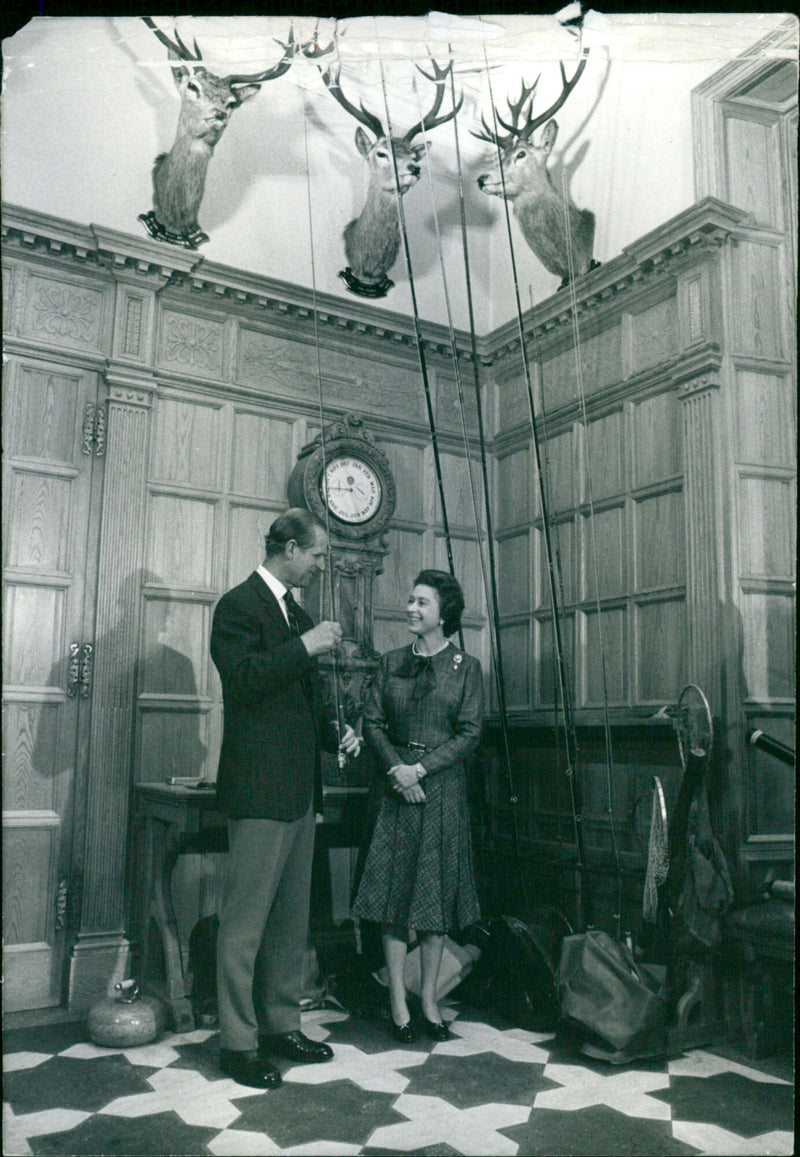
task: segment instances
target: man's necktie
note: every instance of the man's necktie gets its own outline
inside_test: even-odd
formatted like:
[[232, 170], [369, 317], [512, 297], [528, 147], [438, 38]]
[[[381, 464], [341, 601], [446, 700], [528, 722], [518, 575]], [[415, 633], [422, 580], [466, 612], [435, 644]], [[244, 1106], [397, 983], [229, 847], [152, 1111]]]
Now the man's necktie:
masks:
[[299, 635], [300, 631], [298, 612], [298, 605], [291, 592], [287, 590], [283, 597], [286, 605], [288, 621], [290, 628], [294, 634]]

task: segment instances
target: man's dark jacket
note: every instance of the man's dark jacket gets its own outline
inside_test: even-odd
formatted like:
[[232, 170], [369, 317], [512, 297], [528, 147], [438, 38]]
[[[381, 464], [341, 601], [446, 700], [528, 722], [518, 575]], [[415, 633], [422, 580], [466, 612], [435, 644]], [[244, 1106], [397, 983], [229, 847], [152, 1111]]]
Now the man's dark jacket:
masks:
[[[224, 728], [217, 783], [218, 810], [231, 817], [266, 818], [288, 821], [302, 818], [314, 796], [317, 810], [321, 810], [320, 748], [321, 733], [327, 746], [336, 747], [332, 730], [323, 724], [327, 704], [320, 690], [317, 659], [309, 656], [301, 639], [290, 630], [276, 597], [256, 571], [248, 579], [222, 596], [214, 612], [210, 649], [222, 683], [224, 707]], [[313, 627], [311, 618], [298, 606], [298, 625], [301, 634]]]

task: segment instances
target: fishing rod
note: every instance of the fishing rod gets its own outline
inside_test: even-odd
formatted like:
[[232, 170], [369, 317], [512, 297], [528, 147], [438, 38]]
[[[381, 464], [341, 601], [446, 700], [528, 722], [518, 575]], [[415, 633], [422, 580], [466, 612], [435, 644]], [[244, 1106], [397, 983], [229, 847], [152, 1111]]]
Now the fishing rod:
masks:
[[[557, 659], [558, 686], [563, 718], [567, 765], [565, 772], [568, 779], [577, 855], [577, 866], [580, 871], [586, 860], [580, 785], [577, 781], [578, 748], [572, 699], [563, 651], [550, 524], [545, 495], [542, 458], [537, 429], [535, 407], [524, 329], [516, 260], [499, 141], [500, 137], [487, 53], [484, 45], [484, 58], [494, 126], [499, 169], [503, 192], [502, 196], [511, 263], [523, 373], [525, 381], [538, 494], [542, 519], [542, 537], [545, 550], [548, 583], [552, 613], [554, 646]], [[579, 907], [585, 925], [585, 900], [580, 873], [576, 881]]]
[[[334, 568], [331, 541], [329, 506], [327, 500], [327, 452], [324, 414], [316, 281], [314, 236], [308, 140], [306, 95], [303, 89], [303, 118], [307, 187], [307, 199], [310, 247], [315, 344], [317, 361], [318, 403], [320, 430], [319, 436], [322, 455], [323, 505], [327, 543], [326, 554], [326, 570], [332, 619], [338, 622], [338, 611], [333, 576]], [[338, 647], [334, 647], [330, 653], [334, 700], [335, 717], [333, 721], [339, 741], [343, 738], [346, 722], [341, 696]], [[345, 768], [348, 756], [338, 747], [337, 752], [337, 762], [340, 770]]]

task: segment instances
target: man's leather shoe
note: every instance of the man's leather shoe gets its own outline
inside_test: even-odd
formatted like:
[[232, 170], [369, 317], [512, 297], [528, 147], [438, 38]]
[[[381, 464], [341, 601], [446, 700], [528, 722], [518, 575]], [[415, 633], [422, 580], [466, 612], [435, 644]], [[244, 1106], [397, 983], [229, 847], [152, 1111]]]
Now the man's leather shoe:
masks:
[[230, 1050], [220, 1049], [220, 1067], [223, 1073], [231, 1078], [239, 1084], [260, 1089], [271, 1089], [279, 1087], [283, 1083], [280, 1071], [256, 1052], [252, 1051]]
[[330, 1060], [333, 1056], [333, 1050], [326, 1044], [311, 1040], [300, 1031], [296, 1030], [288, 1033], [265, 1035], [259, 1036], [259, 1056], [277, 1055], [296, 1062], [307, 1063], [318, 1063]]

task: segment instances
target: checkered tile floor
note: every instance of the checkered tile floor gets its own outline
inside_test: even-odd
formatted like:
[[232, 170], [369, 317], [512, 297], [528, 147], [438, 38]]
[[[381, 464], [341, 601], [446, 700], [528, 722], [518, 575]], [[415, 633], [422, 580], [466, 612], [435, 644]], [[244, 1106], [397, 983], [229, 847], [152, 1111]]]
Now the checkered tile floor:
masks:
[[385, 1020], [323, 1008], [304, 1014], [304, 1032], [333, 1046], [333, 1061], [308, 1067], [281, 1062], [285, 1082], [279, 1090], [258, 1092], [226, 1079], [217, 1067], [218, 1037], [213, 1029], [164, 1036], [152, 1044], [124, 1051], [91, 1045], [82, 1023], [11, 1030], [4, 1035], [4, 1153], [84, 1155], [279, 1155], [309, 1154], [554, 1155], [787, 1154], [794, 1152], [792, 1083], [758, 1068], [699, 1049], [672, 1059], [613, 1067], [570, 1050], [551, 1035], [517, 1029], [481, 1010], [479, 1014], [459, 1006], [447, 1009], [454, 1038], [438, 1045], [425, 1039], [400, 1047], [387, 1036]]

